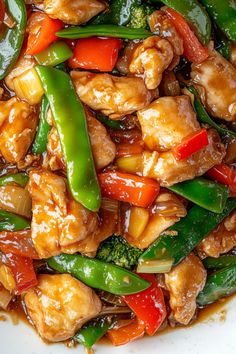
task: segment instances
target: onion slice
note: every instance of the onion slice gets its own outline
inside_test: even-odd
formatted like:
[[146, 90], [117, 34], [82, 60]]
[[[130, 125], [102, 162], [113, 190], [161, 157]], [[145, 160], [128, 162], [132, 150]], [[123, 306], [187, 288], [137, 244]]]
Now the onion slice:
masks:
[[0, 187], [0, 209], [3, 209], [7, 211], [29, 218], [31, 217], [31, 200], [29, 192], [25, 189], [21, 187], [8, 185]]

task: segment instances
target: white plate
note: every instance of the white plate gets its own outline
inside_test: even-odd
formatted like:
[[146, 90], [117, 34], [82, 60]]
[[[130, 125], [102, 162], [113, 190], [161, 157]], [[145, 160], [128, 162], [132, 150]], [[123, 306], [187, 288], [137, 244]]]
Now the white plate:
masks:
[[[175, 330], [151, 338], [146, 337], [128, 345], [116, 348], [109, 345], [99, 345], [95, 347], [95, 354], [188, 354], [236, 354], [236, 298], [225, 305], [227, 312], [225, 321], [220, 320], [219, 313], [205, 322], [197, 324], [189, 328]], [[70, 349], [61, 344], [45, 345], [30, 327], [22, 323], [18, 325], [13, 326], [10, 320], [4, 322], [0, 321], [0, 354], [84, 354], [83, 347], [78, 347]]]

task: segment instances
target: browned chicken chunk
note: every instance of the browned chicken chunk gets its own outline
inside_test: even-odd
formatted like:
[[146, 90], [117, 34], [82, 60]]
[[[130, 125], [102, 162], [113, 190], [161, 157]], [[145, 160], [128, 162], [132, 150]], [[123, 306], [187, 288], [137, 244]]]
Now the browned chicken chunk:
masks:
[[213, 257], [219, 257], [220, 255], [229, 251], [236, 246], [236, 211], [233, 211], [227, 218], [219, 224], [215, 230], [214, 230], [198, 245], [197, 250], [200, 257], [204, 258], [208, 256]]
[[93, 290], [68, 274], [48, 275], [42, 274], [38, 276], [39, 284], [35, 287], [27, 291], [24, 296], [24, 301], [27, 312], [30, 317], [40, 336], [45, 340], [49, 342], [56, 342], [63, 341], [72, 337], [76, 332], [85, 322], [98, 315], [101, 310], [101, 303], [98, 297]]
[[197, 88], [201, 96], [202, 101], [206, 106], [208, 110], [213, 116], [229, 121], [236, 121], [236, 70], [231, 63], [230, 63], [214, 50], [206, 60], [199, 64], [193, 64], [192, 67], [191, 77], [194, 84]]
[[190, 322], [195, 312], [196, 308], [196, 298], [199, 293], [203, 288], [205, 284], [206, 280], [206, 271], [202, 263], [198, 257], [191, 253], [191, 254], [169, 272], [170, 273], [165, 274], [165, 282], [168, 289], [170, 293], [170, 304], [175, 320], [180, 323], [186, 325]]
[[44, 10], [50, 17], [61, 20], [65, 23], [75, 25], [79, 25], [84, 23], [88, 21], [102, 11], [106, 10], [106, 4], [104, 1], [94, 0], [44, 0]]
[[36, 130], [38, 119], [36, 112], [27, 102], [21, 101], [16, 98], [11, 98], [9, 101], [0, 101], [0, 154], [4, 157], [7, 162], [14, 163], [18, 162], [24, 158], [33, 140]]
[[153, 92], [148, 91], [143, 80], [140, 78], [132, 77], [117, 77], [107, 74], [98, 74], [87, 72], [72, 71], [71, 76], [78, 95], [83, 103], [87, 104], [90, 107], [95, 110], [101, 110], [106, 115], [113, 119], [120, 118], [123, 116], [144, 108], [150, 103], [153, 97]]

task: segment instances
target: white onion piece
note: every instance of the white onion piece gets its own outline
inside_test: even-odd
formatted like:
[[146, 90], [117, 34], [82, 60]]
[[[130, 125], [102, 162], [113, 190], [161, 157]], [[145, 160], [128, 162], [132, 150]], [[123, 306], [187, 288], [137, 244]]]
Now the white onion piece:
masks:
[[8, 185], [9, 186], [4, 186], [0, 187], [0, 209], [3, 209], [10, 212], [29, 218], [31, 217], [31, 198], [29, 192], [25, 189], [21, 187]]

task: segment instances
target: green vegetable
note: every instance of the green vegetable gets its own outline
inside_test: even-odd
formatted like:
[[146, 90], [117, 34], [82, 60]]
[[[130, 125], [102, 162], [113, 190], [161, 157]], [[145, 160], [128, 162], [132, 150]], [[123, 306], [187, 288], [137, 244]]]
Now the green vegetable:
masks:
[[228, 60], [230, 61], [232, 48], [231, 43], [225, 35], [215, 26], [215, 31], [214, 31], [216, 39], [215, 42], [215, 49], [224, 57]]
[[8, 212], [4, 210], [0, 210], [0, 231], [18, 231], [30, 227], [30, 222], [25, 219], [24, 218], [12, 213]]
[[112, 263], [127, 269], [131, 269], [138, 264], [138, 259], [143, 252], [143, 251], [137, 248], [133, 247], [121, 236], [117, 236], [113, 235], [101, 243], [97, 252], [96, 258], [109, 263]]
[[200, 207], [196, 205], [190, 209], [187, 215], [174, 225], [162, 233], [158, 238], [142, 255], [139, 260], [139, 262], [150, 260], [157, 260], [169, 262], [171, 259], [174, 265], [176, 265], [184, 259], [213, 229], [236, 208], [236, 198], [229, 198], [226, 204], [224, 211], [220, 214], [216, 214]]
[[102, 123], [107, 126], [113, 129], [118, 130], [125, 130], [125, 126], [123, 122], [119, 120], [113, 120], [105, 116], [98, 114], [96, 118]]
[[219, 270], [212, 274], [208, 276], [204, 289], [200, 292], [197, 298], [197, 302], [199, 306], [204, 306], [212, 303], [218, 300], [223, 297], [233, 294], [236, 290], [236, 269], [235, 265], [233, 266], [227, 267]]
[[208, 45], [211, 37], [211, 22], [207, 13], [203, 7], [195, 0], [163, 0], [162, 2], [166, 5], [178, 12], [184, 17], [194, 30], [198, 38], [202, 43], [204, 45]]
[[7, 10], [11, 16], [12, 16], [16, 23], [14, 27], [5, 29], [1, 35], [0, 42], [0, 79], [1, 81], [8, 73], [12, 67], [15, 63], [20, 53], [24, 38], [24, 34], [27, 20], [26, 11], [25, 5], [23, 0], [6, 0], [5, 5], [7, 6]]
[[236, 132], [234, 132], [216, 123], [212, 120], [203, 106], [200, 100], [197, 90], [192, 86], [190, 87], [188, 87], [188, 89], [194, 96], [194, 106], [197, 116], [197, 117], [200, 122], [208, 124], [216, 129], [221, 136], [225, 137], [229, 136], [236, 137]]
[[32, 148], [32, 152], [35, 154], [43, 154], [46, 150], [47, 148], [48, 134], [51, 128], [47, 121], [47, 114], [49, 107], [49, 102], [46, 96], [44, 96], [41, 103], [40, 112], [40, 117], [39, 124], [36, 136]]
[[127, 25], [127, 27], [134, 28], [144, 28], [149, 29], [148, 22], [148, 17], [151, 13], [155, 11], [155, 8], [145, 4], [140, 5], [142, 6], [137, 6], [133, 7], [131, 16], [130, 21]]
[[165, 260], [163, 262], [160, 260], [140, 261], [137, 267], [137, 273], [165, 273], [170, 271], [172, 267], [173, 263], [173, 259], [169, 259], [169, 261]]
[[206, 8], [209, 14], [223, 33], [231, 40], [236, 42], [236, 5], [235, 1], [231, 0], [201, 0], [202, 3]]
[[119, 26], [111, 24], [105, 25], [89, 25], [82, 27], [79, 26], [69, 27], [56, 33], [57, 36], [63, 38], [75, 39], [82, 38], [87, 38], [93, 36], [97, 36], [112, 37], [128, 39], [141, 39], [146, 38], [152, 35], [152, 33], [144, 29], [140, 29], [130, 28]]
[[80, 280], [88, 286], [106, 291], [116, 295], [125, 295], [137, 293], [148, 288], [149, 287], [149, 283], [135, 274], [127, 270], [112, 264], [107, 263], [96, 259], [87, 258], [77, 254], [70, 255], [68, 254], [62, 254], [58, 256], [48, 259], [48, 265], [52, 268], [62, 273], [68, 272]]
[[72, 82], [68, 74], [60, 70], [48, 67], [41, 66], [37, 66], [36, 70], [42, 82], [45, 93], [50, 104], [53, 116], [59, 136], [67, 168], [67, 175], [70, 188], [73, 198], [90, 210], [95, 211], [99, 209], [101, 201], [100, 189], [97, 178], [87, 128], [86, 118], [83, 106], [77, 96]]
[[14, 174], [11, 174], [0, 177], [0, 186], [4, 186], [10, 184], [15, 183], [23, 187], [27, 184], [29, 178], [27, 174], [25, 173], [18, 173]]
[[209, 257], [203, 260], [203, 263], [206, 268], [213, 269], [223, 268], [231, 266], [235, 266], [236, 268], [236, 256], [230, 255], [224, 255], [217, 258]]
[[69, 47], [66, 43], [62, 41], [58, 41], [53, 43], [43, 51], [39, 53], [34, 56], [37, 62], [42, 65], [50, 66], [54, 66], [64, 62], [70, 58], [73, 54], [72, 50]]
[[198, 177], [193, 180], [185, 181], [174, 185], [167, 188], [185, 198], [202, 207], [215, 213], [222, 213], [223, 210], [226, 204], [227, 200], [229, 196], [228, 188], [224, 185], [206, 179], [202, 177]]
[[87, 323], [77, 332], [73, 338], [81, 344], [88, 348], [92, 348], [92, 347], [98, 340], [102, 338], [111, 326], [113, 322], [106, 317], [102, 317], [95, 320], [93, 320]]

